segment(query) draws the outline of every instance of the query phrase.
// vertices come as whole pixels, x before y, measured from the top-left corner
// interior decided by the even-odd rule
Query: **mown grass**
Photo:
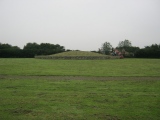
[[[160,117],[160,81],[152,79],[150,80],[131,80],[129,77],[128,80],[122,80],[118,81],[111,80],[107,81],[89,80],[57,80],[35,79],[0,79],[0,119],[3,120],[64,120],[77,119],[95,120],[99,119],[108,120],[119,120],[117,119],[126,120],[133,120],[137,119],[142,120],[158,120]]]
[[[104,60],[53,60],[31,59],[14,59],[0,59],[0,120],[53,120],[88,119],[95,120],[99,119],[106,120],[133,120],[137,119],[144,120],[158,120],[160,117],[160,80],[158,78],[153,76],[160,76],[160,59],[126,59]],[[82,80],[76,80],[72,77],[72,79],[62,80],[64,76],[81,76]],[[99,80],[100,76],[113,76],[111,80]],[[52,79],[53,76],[62,76],[61,80],[59,80],[60,77],[54,77],[58,79]],[[91,77],[87,77],[87,81],[82,78],[86,76],[93,76]],[[91,78],[98,78],[94,80]],[[145,77],[139,77],[141,76],[147,76]],[[115,77],[117,80],[114,80]],[[117,79],[121,77],[121,79]]]
[[[160,76],[160,59],[125,59],[105,60],[52,60],[32,59],[18,59],[14,58],[16,59],[0,59],[0,74],[7,75],[54,75],[67,76],[65,75],[72,76]]]

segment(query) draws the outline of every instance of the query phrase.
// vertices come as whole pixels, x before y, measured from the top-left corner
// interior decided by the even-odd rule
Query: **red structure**
[[[124,58],[123,55],[119,50],[115,49],[114,48],[112,55],[115,56],[120,56],[121,59]]]

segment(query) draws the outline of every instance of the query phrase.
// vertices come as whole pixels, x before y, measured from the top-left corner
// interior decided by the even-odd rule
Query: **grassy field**
[[[108,80],[104,81],[92,80],[68,80],[36,79],[27,79],[1,79],[0,88],[0,119],[3,120],[60,120],[81,119],[94,120],[98,119],[107,120],[119,120],[117,119],[126,120],[133,120],[137,119],[142,120],[158,120],[160,117],[160,80],[154,80],[154,78],[150,80],[130,80],[132,79],[124,80]]]
[[[158,59],[125,59],[105,60],[52,60],[32,59],[0,59],[0,74],[7,75],[48,75],[73,76],[160,76],[160,60]]]
[[[138,120],[159,120],[160,116],[160,74],[160,59],[127,59],[105,60],[52,60],[30,59],[0,59],[0,120],[76,120],[98,120]]]

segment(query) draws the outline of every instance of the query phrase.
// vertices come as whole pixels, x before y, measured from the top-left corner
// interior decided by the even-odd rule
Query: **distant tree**
[[[24,46],[23,50],[33,49],[31,50],[35,49],[38,49],[39,48],[39,44],[38,44],[34,42],[35,43],[28,43]]]
[[[17,58],[22,57],[22,51],[19,47],[10,45],[8,44],[4,44],[0,43],[0,57],[3,58]]]
[[[160,58],[160,43],[159,45],[157,44],[153,44],[150,46],[146,46],[145,48],[141,49],[138,50],[135,54],[136,57],[139,58]]]
[[[118,48],[127,47],[131,47],[132,45],[130,41],[126,39],[124,41],[120,41],[118,45]]]
[[[23,51],[23,53],[24,57],[28,58],[32,58],[40,52],[39,49],[39,44],[38,44],[34,42],[35,43],[28,43],[24,46]]]
[[[28,43],[24,46],[23,50],[16,46],[13,46],[8,44],[4,44],[0,43],[0,57],[3,58],[16,58],[14,57],[32,58],[36,55],[46,55],[58,53],[66,51],[65,50],[65,48],[64,47],[59,45],[60,44],[53,45],[55,44],[45,43],[41,43],[40,45],[34,42],[35,43]]]
[[[136,52],[137,51],[141,48],[133,46],[132,47],[131,41],[125,39],[124,41],[120,41],[117,47],[115,48],[122,52],[123,56],[126,57],[134,57],[134,55]]]
[[[109,42],[105,42],[104,44],[103,42],[101,49],[100,49],[103,54],[109,55],[112,50],[112,46]]]
[[[36,55],[48,55],[58,53],[66,51],[65,50],[65,48],[64,47],[59,45],[60,44],[53,45],[55,44],[45,43],[41,43],[40,45],[36,43],[27,43],[26,47],[25,45],[23,49],[25,56],[26,57],[34,57]]]
[[[7,49],[12,48],[12,46],[8,44],[4,44],[0,43],[0,49]]]

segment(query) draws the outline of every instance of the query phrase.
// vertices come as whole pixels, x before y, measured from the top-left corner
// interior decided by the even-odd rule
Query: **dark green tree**
[[[54,54],[58,53],[66,51],[65,50],[65,48],[64,47],[57,44],[56,45],[48,43],[41,43],[40,45],[36,43],[28,43],[26,44],[28,45],[24,46],[23,51],[26,57],[34,57],[36,55],[47,55]]]
[[[118,48],[127,47],[131,47],[132,45],[130,41],[126,39],[124,41],[120,41],[118,45]]]
[[[101,49],[100,49],[103,55],[104,54],[109,55],[112,50],[112,46],[109,42],[105,42],[104,44],[103,42]]]
[[[3,58],[17,58],[22,57],[22,51],[19,47],[10,45],[8,44],[4,44],[0,43],[0,57]]]
[[[117,47],[115,48],[122,52],[123,56],[126,57],[134,57],[136,51],[139,50],[139,47],[132,46],[132,45],[131,41],[130,41],[126,39],[124,41],[120,41]]]
[[[139,58],[160,58],[160,43],[159,45],[157,44],[153,44],[150,46],[146,46],[145,48],[141,49],[138,50],[135,54],[136,57]]]

